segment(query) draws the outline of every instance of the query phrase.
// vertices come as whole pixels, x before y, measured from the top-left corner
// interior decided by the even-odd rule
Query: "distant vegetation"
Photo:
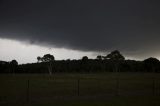
[[[33,63],[29,64],[18,65],[18,63],[16,60],[12,60],[11,62],[0,61],[0,73],[47,73],[51,74],[64,72],[69,73],[85,73],[104,72],[160,72],[160,62],[158,59],[151,57],[143,61],[129,60],[125,60],[125,57],[117,50],[115,50],[105,56],[98,55],[96,58],[97,59],[90,59],[86,56],[82,57],[82,59],[76,60],[69,60],[71,59],[65,60],[55,60],[55,58],[54,56],[50,54],[46,54],[42,57],[38,56],[37,59],[37,63]]]

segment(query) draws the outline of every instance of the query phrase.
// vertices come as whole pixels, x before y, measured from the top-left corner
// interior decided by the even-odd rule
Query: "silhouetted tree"
[[[43,62],[47,62],[48,64],[48,69],[50,76],[52,73],[52,67],[53,63],[55,60],[54,56],[50,54],[45,54],[42,58],[40,57],[41,58],[37,57],[38,60],[38,58]]]
[[[105,57],[108,59],[113,60],[125,60],[125,58],[118,50],[114,50],[116,51],[113,51]]]
[[[82,59],[82,61],[88,61],[88,57],[87,56],[83,56]]]
[[[53,62],[55,59],[53,55],[49,54],[45,54],[42,58],[42,62]]]
[[[111,53],[106,56],[106,58],[110,60],[112,63],[113,65],[114,63],[115,72],[119,72],[119,68],[120,64],[121,61],[125,60],[124,56],[117,50],[113,51]]]
[[[102,60],[102,56],[100,55],[99,54],[96,58],[96,59],[101,60]]]
[[[39,55],[37,58],[37,62],[43,61],[42,60],[42,59]]]
[[[18,63],[16,60],[13,60],[10,62],[12,65],[16,65],[17,67]]]
[[[5,61],[1,61],[0,59],[0,73],[11,73],[11,68],[10,70],[11,66],[10,63]]]
[[[15,71],[18,65],[18,62],[16,60],[12,60],[10,63],[11,66],[10,66],[13,73],[15,73]]]
[[[144,60],[145,67],[148,72],[155,72],[159,71],[160,65],[160,63],[158,59],[151,57],[149,58]]]
[[[88,60],[89,60],[87,56],[83,56],[81,62],[81,70],[84,71],[88,71]]]

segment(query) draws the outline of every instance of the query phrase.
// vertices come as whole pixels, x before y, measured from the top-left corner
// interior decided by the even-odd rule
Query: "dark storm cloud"
[[[159,8],[160,3],[159,0],[0,0],[0,38],[8,38],[20,40],[43,45],[44,44],[52,46],[61,47],[80,50],[91,51],[109,51],[114,49],[118,49],[127,53],[133,53],[139,51],[145,54],[152,54],[158,51],[160,44],[160,6]]]

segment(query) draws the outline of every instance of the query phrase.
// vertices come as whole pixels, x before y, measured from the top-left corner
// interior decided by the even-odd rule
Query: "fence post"
[[[119,96],[119,78],[116,78],[116,96]]]
[[[152,88],[153,86],[152,90],[153,92],[153,96],[155,96],[156,92],[156,90],[155,92],[156,88],[155,85],[156,87],[155,82],[155,78],[153,78],[153,80],[152,85],[153,83]]]
[[[80,91],[79,92],[80,88],[79,90],[80,85],[79,82],[80,84],[80,79],[78,79],[77,82],[77,94],[79,97]]]
[[[30,94],[28,93],[30,93],[29,89],[30,91],[30,85],[29,87],[30,83],[30,82],[31,81],[27,80],[27,98],[26,99],[28,104],[30,100],[29,96],[30,98]]]

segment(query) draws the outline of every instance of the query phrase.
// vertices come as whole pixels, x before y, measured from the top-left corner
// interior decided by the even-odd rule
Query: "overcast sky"
[[[160,0],[0,0],[0,55],[0,60],[7,60],[18,57],[21,63],[30,62],[34,62],[33,57],[40,55],[44,53],[50,53],[56,56],[60,59],[73,58],[79,58],[83,55],[89,55],[89,57],[94,57],[96,53],[104,54],[117,49],[121,51],[125,56],[132,58],[139,59],[143,59],[149,57],[160,57],[160,11]],[[21,46],[25,46],[25,47],[20,53]],[[29,54],[32,59],[26,60],[30,58],[25,55]],[[13,53],[6,50],[11,50],[15,52]],[[64,49],[67,55],[63,54]],[[74,53],[73,55],[68,55]]]

